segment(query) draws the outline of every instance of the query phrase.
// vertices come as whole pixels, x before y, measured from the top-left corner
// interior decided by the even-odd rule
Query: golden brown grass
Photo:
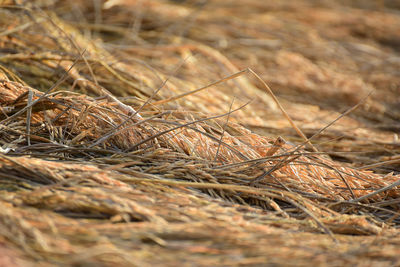
[[[0,9],[0,108],[0,191],[1,221],[0,239],[4,246],[0,253],[13,250],[16,266],[49,265],[144,266],[150,265],[255,266],[267,264],[292,265],[398,264],[399,191],[397,121],[400,117],[394,88],[399,85],[396,69],[396,28],[380,22],[383,16],[390,25],[400,25],[400,19],[395,12],[361,9],[355,1],[351,10],[338,2],[322,4],[311,1],[265,3],[258,1],[189,1],[182,3],[151,1],[50,1],[46,3],[35,1],[24,5],[4,0]]]

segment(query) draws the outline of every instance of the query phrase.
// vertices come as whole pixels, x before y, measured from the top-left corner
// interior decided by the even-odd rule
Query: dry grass
[[[91,265],[102,266],[183,266],[295,265],[399,265],[399,150],[398,133],[400,116],[398,92],[400,83],[397,73],[400,19],[395,6],[376,1],[371,4],[309,1],[266,3],[259,1],[143,1],[35,1],[20,5],[12,1],[3,1],[0,10],[0,128],[0,181],[1,231],[0,263],[17,266]]]

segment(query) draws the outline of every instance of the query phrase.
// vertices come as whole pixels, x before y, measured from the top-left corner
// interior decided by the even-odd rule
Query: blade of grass
[[[307,144],[311,147],[314,152],[318,152],[318,150],[314,147],[310,141],[304,134],[301,130],[294,122],[290,117],[289,115],[282,106],[270,87],[268,85],[259,75],[252,70],[253,69],[248,68],[247,70],[257,78],[263,85],[266,90],[271,96],[285,117],[289,122],[291,125],[295,130],[300,137],[304,139]]]
[[[220,139],[218,143],[218,145],[216,153],[214,159],[214,161],[217,161],[218,156],[222,141],[223,137],[225,133],[225,129],[227,124],[228,124],[230,116],[230,112],[227,116],[227,118],[225,124],[224,124]],[[229,108],[229,113],[232,109],[232,107],[234,102],[234,98],[233,98]]]

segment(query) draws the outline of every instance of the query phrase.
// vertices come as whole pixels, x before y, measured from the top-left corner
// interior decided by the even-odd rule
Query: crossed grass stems
[[[276,199],[288,203],[312,218],[325,232],[334,238],[332,232],[308,209],[300,203],[321,197],[289,188],[273,176],[273,172],[289,164],[308,164],[325,167],[334,170],[342,179],[353,200],[331,203],[323,209],[347,206],[357,206],[369,209],[382,211],[393,215],[392,219],[400,215],[394,211],[377,206],[364,204],[359,202],[399,185],[399,181],[356,199],[353,190],[361,190],[357,188],[351,188],[343,175],[348,175],[358,179],[363,179],[352,174],[344,172],[317,160],[316,155],[328,154],[319,151],[309,142],[316,137],[340,119],[353,111],[363,104],[373,91],[368,94],[357,104],[347,110],[330,123],[308,138],[303,133],[296,125],[284,109],[268,85],[250,68],[239,71],[198,89],[159,101],[151,102],[157,94],[166,84],[170,78],[179,70],[187,59],[183,60],[168,78],[164,80],[148,99],[136,110],[124,104],[99,85],[91,67],[85,56],[85,50],[81,50],[72,38],[47,16],[46,18],[65,35],[75,49],[79,52],[79,56],[57,82],[35,100],[33,100],[33,94],[31,90],[16,99],[15,103],[27,96],[28,100],[27,105],[10,116],[0,122],[3,127],[7,127],[7,124],[26,112],[27,116],[26,123],[26,141],[28,146],[19,148],[16,152],[10,152],[9,155],[18,155],[29,154],[35,156],[42,157],[51,155],[58,158],[73,160],[69,157],[60,154],[83,154],[92,158],[91,153],[97,153],[101,155],[110,154],[115,154],[128,157],[140,158],[135,151],[142,152],[141,146],[170,132],[185,128],[195,131],[217,142],[218,146],[212,165],[214,169],[224,169],[247,164],[250,167],[255,167],[265,162],[277,162],[269,170],[264,170],[262,174],[250,180],[244,185],[239,185],[170,181],[146,179],[150,182],[163,183],[173,186],[184,186],[194,188],[235,191],[238,193],[237,198],[244,193],[266,196],[271,204]],[[233,100],[227,113],[196,120],[182,124],[178,122],[159,119],[174,112],[172,111],[164,111],[145,119],[140,116],[140,112],[149,104],[156,106],[183,98],[245,74],[252,74],[263,85],[265,90],[272,98],[297,133],[304,141],[293,148],[276,155],[270,155],[264,158],[250,159],[234,147],[224,142],[223,137],[231,114],[245,107],[249,102],[237,108],[232,110]],[[53,121],[55,121],[71,109],[83,112],[72,105],[68,105],[52,98],[60,92],[54,92],[68,77],[70,72],[81,59],[86,64],[93,81],[86,81],[97,87],[110,99],[115,102],[128,114],[118,113],[125,120],[91,143],[85,144],[80,147],[69,147],[65,145],[47,144],[39,144],[31,145],[31,138],[36,132],[31,133],[31,125],[32,107],[45,101],[66,107]],[[111,137],[132,127],[138,126],[150,121],[173,125],[170,129],[158,132],[123,151],[116,149],[105,148],[103,144]],[[192,126],[192,125],[227,116],[221,131],[215,130],[220,132],[220,138]],[[236,163],[220,165],[216,163],[221,146],[225,147],[240,157],[243,161]],[[277,182],[274,186],[283,188],[287,192],[271,188],[255,188],[267,177]],[[34,152],[44,147],[53,147],[44,154]],[[86,115],[105,121],[100,116],[87,111]],[[311,162],[299,161],[301,155],[314,160]],[[307,145],[311,147],[312,152],[299,151]],[[51,106],[43,106],[42,110],[51,109]],[[76,87],[76,80],[71,88]],[[313,201],[311,205],[319,205]]]

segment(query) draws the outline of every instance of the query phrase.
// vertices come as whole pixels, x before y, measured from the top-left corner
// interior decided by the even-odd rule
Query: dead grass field
[[[340,266],[400,266],[400,192],[400,1],[331,1],[189,0],[185,1],[139,0],[15,1],[2,0],[0,7],[0,266]]]

